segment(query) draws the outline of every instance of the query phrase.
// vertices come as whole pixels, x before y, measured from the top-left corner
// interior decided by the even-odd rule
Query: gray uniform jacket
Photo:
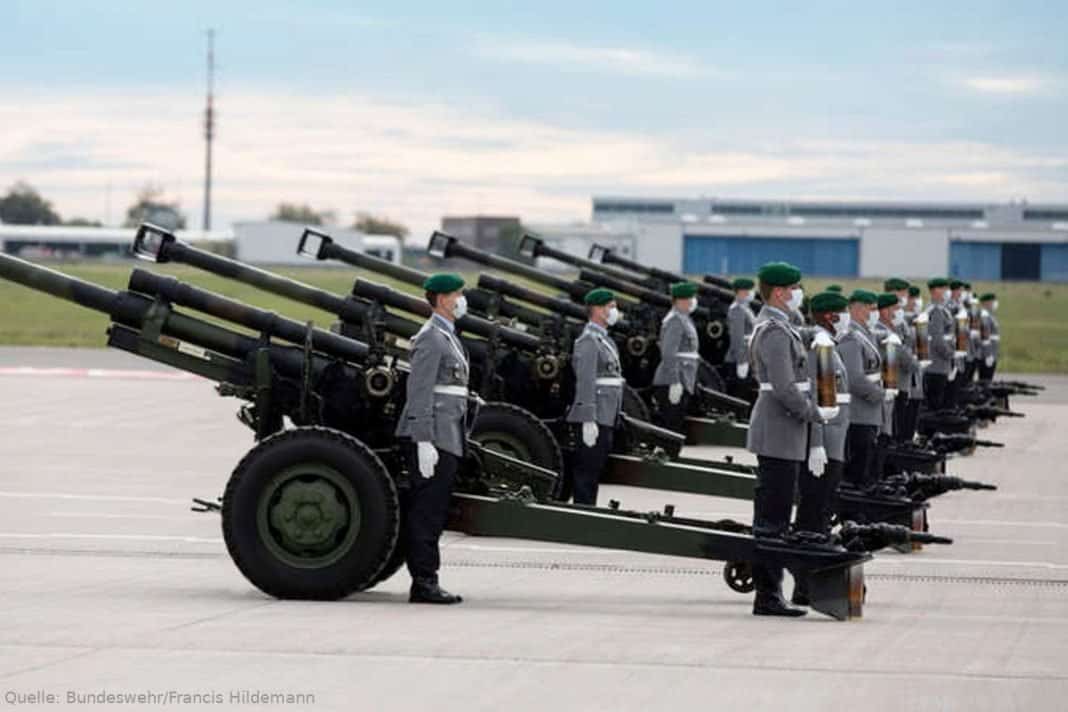
[[[910,399],[922,399],[924,395],[922,384],[922,370],[916,352],[916,330],[907,322],[894,327],[902,342],[902,347],[898,354],[899,380],[899,388],[904,392],[906,388]]]
[[[806,323],[803,313],[798,309],[791,309],[789,312],[789,322],[796,328],[804,327]]]
[[[749,339],[754,327],[755,317],[748,304],[735,300],[728,309],[728,326],[730,341],[729,349],[725,357],[726,362],[735,364],[748,362]]]
[[[751,372],[760,384],[760,389],[750,417],[750,426],[747,438],[747,448],[756,455],[804,462],[807,457],[808,424],[820,420],[817,409],[809,394],[811,387],[809,378],[807,349],[799,332],[790,325],[788,315],[779,309],[765,305],[757,318],[750,346]]]
[[[662,322],[659,339],[660,360],[654,375],[653,386],[669,386],[680,382],[687,392],[692,394],[695,390],[699,357],[698,348],[698,333],[690,316],[671,309]]]
[[[955,343],[955,323],[952,314],[945,305],[933,304],[928,308],[929,322],[928,330],[929,338],[929,355],[931,362],[927,369],[928,373],[936,374],[949,375],[954,357]]]
[[[834,350],[833,355],[839,415],[827,422],[812,422],[809,426],[809,448],[823,446],[829,459],[845,463],[845,444],[849,421],[850,398],[848,377],[845,366],[838,352]],[[812,355],[808,360],[808,368],[811,384],[811,394],[813,402],[817,404],[817,359]],[[816,332],[813,330],[809,335],[813,339]],[[830,334],[833,340],[834,335]]]
[[[839,340],[838,349],[846,368],[851,397],[850,410],[850,420],[851,424],[882,426],[884,421],[884,390],[881,384],[881,370],[882,360],[876,344],[875,338],[866,326],[852,322],[847,333]]]
[[[998,320],[990,311],[984,309],[980,318],[986,322],[989,333],[989,338],[982,343],[982,349],[981,358],[985,358],[992,355],[996,362],[998,358],[1000,350],[1000,329]]]
[[[622,407],[623,381],[617,348],[605,329],[590,321],[573,344],[572,363],[575,379],[575,394],[574,401],[567,415],[566,421],[576,423],[595,422],[603,426],[614,427]]]
[[[410,371],[406,387],[407,399],[396,430],[397,437],[408,437],[417,442],[430,441],[440,450],[462,457],[466,435],[467,389],[469,374],[469,364],[461,342],[455,334],[451,323],[439,316],[433,315],[413,338],[410,354]]]

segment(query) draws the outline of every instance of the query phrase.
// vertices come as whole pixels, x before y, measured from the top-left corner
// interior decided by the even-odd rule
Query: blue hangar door
[[[688,274],[754,274],[764,264],[771,261],[787,261],[798,267],[805,276],[855,277],[858,273],[858,238],[794,238],[685,235],[684,240],[683,271]]]

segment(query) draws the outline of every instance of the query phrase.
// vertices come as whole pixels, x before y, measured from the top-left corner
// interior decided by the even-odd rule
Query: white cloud
[[[640,49],[618,47],[586,46],[562,42],[529,40],[518,40],[507,42],[495,40],[484,40],[475,44],[475,54],[483,58],[549,66],[568,71],[589,71],[630,76],[690,78],[721,74],[689,57]]]
[[[971,90],[985,94],[1008,95],[1031,95],[1039,93],[1046,89],[1050,84],[1049,80],[1033,76],[976,76],[962,79],[964,86]]]
[[[591,194],[683,196],[705,194],[781,197],[994,200],[1023,195],[1033,200],[1068,201],[1068,155],[1016,150],[966,141],[929,143],[784,139],[749,144],[726,138],[722,146],[634,132],[578,130],[541,122],[504,117],[490,111],[432,103],[404,104],[361,95],[297,96],[267,92],[227,95],[220,99],[214,196],[216,224],[266,217],[279,201],[297,201],[336,211],[344,222],[357,210],[369,210],[408,223],[417,243],[447,214],[486,212],[516,214],[533,221],[562,221],[589,216]],[[158,182],[181,201],[196,226],[199,222],[203,151],[198,100],[190,96],[99,93],[53,97],[29,92],[0,96],[0,191],[18,179],[30,180],[65,215],[107,219],[110,185],[110,218],[116,223],[146,181]]]

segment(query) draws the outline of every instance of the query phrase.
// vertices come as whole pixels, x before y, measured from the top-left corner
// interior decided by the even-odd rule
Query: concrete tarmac
[[[0,708],[389,710],[656,710],[683,707],[758,710],[1061,710],[1068,695],[1068,445],[1062,424],[1068,416],[1068,377],[1027,377],[1051,386],[1041,397],[1012,401],[1028,417],[1002,420],[981,433],[1007,446],[951,461],[951,474],[996,483],[1000,491],[951,493],[933,502],[930,529],[957,542],[910,555],[882,553],[865,569],[869,591],[863,620],[843,624],[817,614],[793,621],[758,619],[750,615],[751,599],[726,588],[717,562],[446,534],[442,583],[466,596],[463,605],[443,608],[409,606],[404,571],[370,592],[336,603],[281,602],[265,597],[245,581],[226,555],[217,515],[190,513],[191,496],[215,497],[253,438],[234,417],[239,402],[218,397],[206,380],[174,378],[149,362],[115,352],[0,348]],[[619,487],[604,487],[601,496],[635,509],[658,509],[671,502],[682,515],[751,518],[750,503]],[[690,456],[750,458],[745,451],[691,447]]]

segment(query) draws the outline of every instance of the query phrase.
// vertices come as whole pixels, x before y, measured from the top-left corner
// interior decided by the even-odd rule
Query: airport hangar
[[[594,242],[612,246],[622,254],[649,265],[693,275],[711,273],[728,275],[753,274],[764,263],[775,259],[793,262],[807,275],[833,277],[859,277],[951,275],[978,280],[1033,280],[1068,282],[1068,204],[888,202],[774,201],[722,199],[655,199],[594,196],[592,223],[583,225],[532,225],[530,229],[560,248],[583,256]]]

